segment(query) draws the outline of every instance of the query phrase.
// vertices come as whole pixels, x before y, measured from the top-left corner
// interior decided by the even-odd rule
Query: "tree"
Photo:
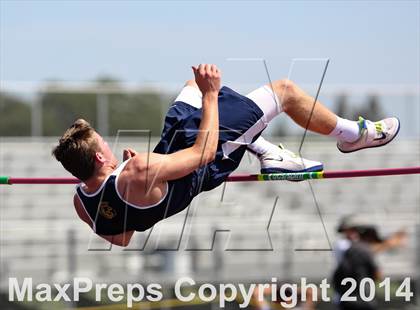
[[[95,126],[96,122],[96,94],[76,93],[55,93],[49,92],[42,95],[40,102],[42,104],[43,118],[43,135],[50,136],[61,136],[66,129],[78,118],[83,118]]]
[[[145,93],[129,95],[119,95],[121,94],[110,95],[109,99],[110,117],[110,125],[109,129],[110,135],[115,135],[118,130],[150,130],[152,135],[159,136],[162,128],[162,117],[166,111],[167,107],[162,98],[159,94],[151,92],[145,92]]]
[[[0,113],[1,117],[0,124],[0,136],[27,136],[31,134],[31,107],[26,102],[22,100],[4,93],[0,93]]]

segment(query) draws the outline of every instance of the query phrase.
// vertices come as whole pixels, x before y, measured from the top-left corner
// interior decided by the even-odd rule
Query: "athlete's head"
[[[58,145],[53,149],[52,153],[58,161],[62,164],[64,168],[76,177],[83,181],[87,180],[93,176],[97,171],[97,170],[106,165],[114,168],[117,164],[117,160],[108,145],[104,140],[91,126],[88,122],[82,119],[77,119],[70,128],[68,128],[60,139]]]

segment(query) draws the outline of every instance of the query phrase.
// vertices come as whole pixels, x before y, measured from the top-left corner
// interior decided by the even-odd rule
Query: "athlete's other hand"
[[[221,83],[221,73],[217,66],[212,64],[201,64],[197,67],[191,66],[195,76],[195,80],[199,88],[203,95],[209,92],[219,92],[220,87]]]
[[[128,148],[123,150],[123,161],[127,161],[126,160],[131,158],[137,155],[137,152],[132,149]]]

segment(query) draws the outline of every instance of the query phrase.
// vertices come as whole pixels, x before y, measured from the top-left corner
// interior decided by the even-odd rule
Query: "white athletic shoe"
[[[319,162],[305,159],[300,157],[292,152],[286,149],[280,144],[277,149],[258,156],[260,160],[261,166],[261,174],[276,173],[306,172],[319,171],[323,171],[323,164]]]
[[[348,153],[360,150],[365,148],[369,148],[378,147],[385,145],[392,141],[398,133],[400,129],[400,123],[399,119],[394,117],[385,119],[375,122],[363,119],[362,117],[359,117],[360,138],[354,142],[351,143],[342,141],[337,141],[337,147],[340,151],[344,153]]]

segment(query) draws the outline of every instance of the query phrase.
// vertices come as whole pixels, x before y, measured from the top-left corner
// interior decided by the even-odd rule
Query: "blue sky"
[[[202,62],[213,62],[219,64],[225,75],[225,80],[233,81],[254,82],[265,78],[261,64],[226,62],[227,57],[262,57],[267,60],[274,79],[287,75],[291,61],[294,57],[327,58],[331,61],[326,79],[326,83],[355,84],[419,84],[420,26],[420,6],[418,1],[355,1],[343,2],[321,1],[229,1],[178,1],[10,1],[0,0],[0,78],[4,81],[42,81],[48,79],[58,79],[74,81],[90,80],[102,74],[107,74],[128,82],[154,81],[160,83],[172,83],[185,80],[191,76],[189,65]],[[302,64],[300,71],[303,79],[319,75],[320,67]]]

